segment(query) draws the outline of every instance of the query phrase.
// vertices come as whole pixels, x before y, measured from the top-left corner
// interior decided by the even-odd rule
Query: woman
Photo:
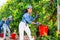
[[[38,22],[36,23],[32,21],[34,20],[38,17],[37,16],[34,18],[30,16],[32,15],[30,15],[32,11],[32,6],[28,6],[26,11],[25,12],[19,25],[19,28],[20,40],[24,40],[24,30],[26,32],[30,40],[34,40],[33,39],[31,35],[31,32],[28,26],[28,24],[40,24]]]
[[[10,23],[11,19],[12,21],[12,16],[9,16],[7,20],[5,19],[7,18],[4,18],[5,24],[4,22],[3,27],[4,31],[3,29],[4,33],[4,40],[6,40],[6,31],[8,31],[8,36],[9,38],[8,39],[10,40],[10,28],[9,30]]]

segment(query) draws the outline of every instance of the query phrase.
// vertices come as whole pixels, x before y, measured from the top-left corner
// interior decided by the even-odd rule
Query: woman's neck
[[[27,13],[30,15],[30,12]]]

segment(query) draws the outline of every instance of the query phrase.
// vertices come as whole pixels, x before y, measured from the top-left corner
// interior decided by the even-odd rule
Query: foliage
[[[60,0],[57,0],[59,5],[60,5]]]

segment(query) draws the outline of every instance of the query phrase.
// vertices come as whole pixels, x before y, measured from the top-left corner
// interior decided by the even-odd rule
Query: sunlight
[[[8,1],[6,0],[0,0],[0,9],[2,6],[3,5]]]

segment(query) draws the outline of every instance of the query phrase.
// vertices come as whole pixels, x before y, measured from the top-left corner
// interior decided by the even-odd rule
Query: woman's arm
[[[32,21],[34,19],[28,15],[25,14],[23,17],[24,17],[25,21],[31,24],[36,24],[35,22]],[[32,20],[31,19],[32,19]]]
[[[39,24],[39,22],[33,22],[33,19],[34,21],[36,17],[34,18],[28,15],[24,15],[23,18],[24,16],[25,21],[31,24]]]
[[[25,19],[28,23],[33,24],[39,25],[40,23],[39,22],[35,22],[31,21],[29,17],[25,17]]]

